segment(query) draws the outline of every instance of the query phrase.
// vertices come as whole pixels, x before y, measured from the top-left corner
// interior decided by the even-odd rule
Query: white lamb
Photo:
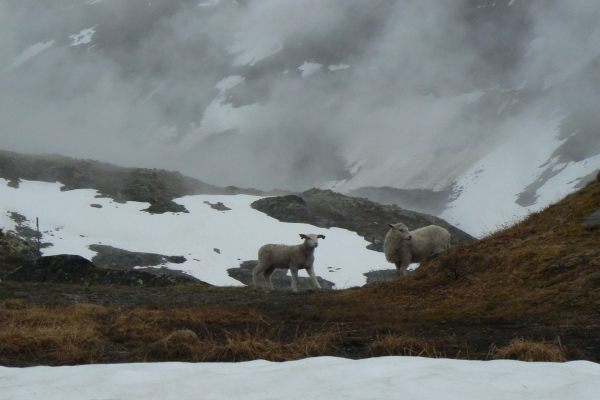
[[[395,264],[397,269],[402,275],[406,274],[409,264],[424,261],[430,255],[450,248],[450,233],[445,229],[439,226],[433,225],[428,226],[409,232],[407,226],[401,223],[387,225],[391,228],[386,235],[384,243],[384,253],[387,261]]]
[[[297,284],[298,270],[302,269],[306,269],[315,287],[321,289],[314,272],[314,251],[318,244],[318,238],[326,239],[324,235],[310,234],[300,234],[300,237],[305,240],[302,244],[296,245],[268,244],[261,247],[258,252],[258,264],[253,270],[253,277],[254,291],[257,291],[258,287],[257,279],[259,274],[262,274],[271,290],[275,290],[270,277],[276,269],[290,269],[292,280],[292,291],[297,292]]]

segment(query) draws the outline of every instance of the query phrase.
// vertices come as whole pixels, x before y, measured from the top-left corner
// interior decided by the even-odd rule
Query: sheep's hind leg
[[[267,284],[271,290],[275,290],[272,281],[272,274],[274,273],[275,269],[274,267],[271,267],[265,271],[263,275]]]
[[[254,289],[253,289],[256,293],[258,290],[258,275],[261,274],[264,276],[265,269],[261,263],[259,262],[252,272],[253,278],[253,283]]]

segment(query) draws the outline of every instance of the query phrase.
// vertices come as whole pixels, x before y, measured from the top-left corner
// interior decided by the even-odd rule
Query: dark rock
[[[248,286],[253,286],[252,275],[252,271],[258,262],[255,259],[250,261],[245,261],[240,264],[240,268],[232,268],[227,270],[229,276]],[[280,269],[276,269],[271,278],[273,285],[276,290],[291,290],[291,285],[292,281],[290,275],[288,275],[288,270]],[[298,290],[308,290],[315,289],[309,277],[299,276],[297,282]],[[335,283],[324,279],[317,275],[317,279],[322,288],[322,289],[331,290],[335,287]],[[258,287],[267,287],[263,277],[259,275]],[[304,273],[299,270],[299,274]]]
[[[217,202],[216,204],[213,204],[208,201],[205,201],[204,204],[206,204],[210,206],[213,209],[220,211],[225,211],[232,210],[226,206],[221,202]]]
[[[197,279],[186,276],[130,270],[117,270],[97,267],[90,261],[78,255],[57,255],[37,258],[34,262],[25,263],[20,267],[5,275],[5,279],[9,281],[54,283],[61,284],[77,284],[85,286],[96,285],[111,285],[115,284],[129,286],[167,286],[185,283],[201,283]]]
[[[302,197],[295,195],[288,195],[284,196],[263,198],[252,203],[251,207],[283,222],[303,223],[311,219],[309,210],[306,203]],[[329,221],[322,221],[323,224],[327,225]]]
[[[182,212],[185,213],[189,213],[185,206],[178,204],[170,200],[165,201],[156,201],[152,202],[148,208],[141,210],[148,212],[152,214],[161,214],[167,212],[178,213]]]
[[[164,265],[168,263],[182,264],[188,260],[182,256],[168,256],[152,253],[132,252],[105,245],[94,244],[88,246],[90,250],[95,251],[97,254],[92,258],[92,262],[99,267],[126,270],[130,270],[136,267],[152,267]]]
[[[91,207],[98,208],[102,208],[102,205],[98,204],[90,204]]]
[[[388,269],[386,270],[377,270],[368,272],[363,274],[367,279],[366,284],[362,287],[367,287],[386,282],[392,281],[398,279],[400,276],[396,269]]]

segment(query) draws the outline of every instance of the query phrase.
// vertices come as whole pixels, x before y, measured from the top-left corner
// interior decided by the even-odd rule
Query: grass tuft
[[[545,342],[547,341],[538,342],[531,340],[527,340],[523,338],[514,338],[508,346],[498,348],[494,345],[491,346],[490,353],[494,359],[507,359],[532,362],[566,362],[568,359],[566,348],[562,345],[559,338],[554,342]]]
[[[369,349],[373,356],[391,356],[395,355],[404,356],[419,356],[435,358],[439,358],[444,357],[444,353],[436,349],[435,343],[421,338],[417,338],[405,335],[397,336],[389,334],[382,337],[378,336],[374,341],[369,344]]]

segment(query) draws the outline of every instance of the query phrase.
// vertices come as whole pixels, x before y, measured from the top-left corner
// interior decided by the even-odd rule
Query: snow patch
[[[338,65],[330,65],[328,68],[331,72],[348,69],[352,66],[344,64],[340,64]]]
[[[223,95],[225,91],[234,87],[245,80],[245,78],[241,76],[230,76],[226,78],[225,78],[217,83],[214,87],[219,90],[221,94],[222,95]]]
[[[69,45],[70,47],[88,43],[90,43],[95,32],[96,34],[95,29],[98,25],[94,26],[94,27],[82,30],[78,34],[70,35],[69,38],[72,39],[72,43]]]
[[[219,4],[221,0],[211,0],[198,4],[198,7],[208,7],[213,6]]]
[[[310,75],[316,72],[321,69],[322,65],[323,64],[305,62],[299,67],[297,68],[301,71],[302,71],[301,77],[305,77]]]
[[[275,54],[283,49],[283,45],[282,41],[273,38],[271,34],[267,32],[257,32],[253,35],[251,35],[247,32],[238,34],[236,43],[228,47],[227,50],[230,54],[237,54],[237,56],[233,63],[233,67],[244,65],[254,66],[258,61]]]
[[[12,64],[5,70],[6,72],[11,71],[19,67],[25,63],[29,60],[42,52],[47,49],[53,46],[56,40],[51,40],[47,42],[39,42],[22,52],[19,56],[14,59]]]

